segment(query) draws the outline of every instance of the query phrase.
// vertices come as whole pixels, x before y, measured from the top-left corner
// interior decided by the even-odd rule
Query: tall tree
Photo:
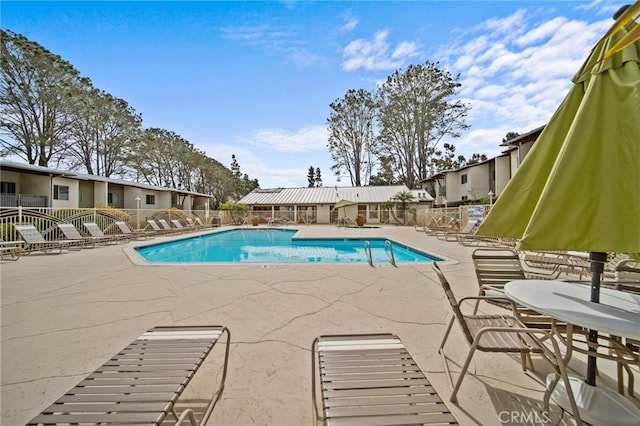
[[[175,188],[185,187],[187,182],[190,182],[190,173],[194,159],[198,155],[190,143],[175,133],[167,130],[156,128],[149,128],[142,131],[134,156],[137,165],[136,172],[146,182],[153,185]]]
[[[441,150],[437,148],[434,152],[431,160],[433,168],[432,169],[431,174],[446,170],[454,170],[465,165],[466,161],[465,157],[461,155],[455,156],[456,147],[450,143],[444,143]]]
[[[82,167],[89,173],[108,177],[114,174],[124,174],[130,154],[134,148],[133,146],[141,131],[142,118],[124,100],[116,98],[101,90],[94,89],[86,92],[82,100],[82,108],[77,108],[77,118],[71,126],[69,134],[70,138],[65,161],[72,170]]]
[[[0,58],[0,112],[2,116],[0,123],[0,155],[16,155],[30,163],[48,167],[50,161],[61,155],[64,151],[69,130],[76,117],[74,113],[75,102],[80,94],[91,86],[90,80],[81,77],[78,71],[69,63],[38,44],[17,33],[10,31],[0,30],[1,53]]]
[[[308,187],[315,187],[315,170],[313,166],[309,166],[308,173],[307,172]]]
[[[314,182],[316,187],[322,187],[322,183],[321,170],[318,166],[315,170]]]
[[[330,104],[331,112],[327,121],[330,133],[328,146],[333,163],[331,168],[335,175],[340,176],[344,171],[348,174],[353,186],[368,185],[374,168],[376,155],[374,131],[374,121],[376,114],[376,105],[373,95],[364,89],[349,89],[343,98],[337,99]]]
[[[505,136],[502,141],[504,143],[521,135],[517,132],[511,131],[509,131]]]
[[[423,65],[411,65],[405,70],[398,70],[388,77],[378,90],[377,99],[380,106],[379,120],[381,149],[382,153],[393,158],[401,181],[411,188],[415,187],[419,181],[427,177],[430,173],[431,156],[442,138],[446,136],[453,138],[459,137],[461,131],[470,127],[464,122],[470,106],[454,98],[460,86],[458,80],[459,76],[453,76],[447,71],[439,68],[438,64],[427,62]]]
[[[488,157],[484,154],[475,153],[466,161],[466,165],[476,164],[487,160]]]

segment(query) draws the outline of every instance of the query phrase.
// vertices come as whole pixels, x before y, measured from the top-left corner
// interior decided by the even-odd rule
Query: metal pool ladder
[[[372,259],[372,255],[370,243],[368,240],[365,240],[364,243],[364,247],[365,253],[367,257],[369,265],[372,267],[374,267],[373,261]]]
[[[391,264],[395,267],[397,267],[392,243],[391,241],[387,239],[384,244],[385,252],[389,258]]]

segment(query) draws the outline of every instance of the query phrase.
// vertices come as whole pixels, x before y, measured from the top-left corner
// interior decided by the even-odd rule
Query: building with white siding
[[[368,224],[376,224],[393,222],[393,216],[383,208],[383,204],[391,200],[399,193],[404,191],[411,192],[415,198],[410,208],[426,208],[431,206],[433,199],[425,190],[416,190],[410,191],[405,185],[395,185],[391,186],[333,187],[275,188],[267,189],[257,188],[238,201],[250,205],[254,214],[266,218],[278,218],[297,223],[336,223],[339,217],[349,217],[353,219],[359,213],[364,215]],[[334,209],[335,204],[342,200],[347,200],[354,203],[350,206]]]

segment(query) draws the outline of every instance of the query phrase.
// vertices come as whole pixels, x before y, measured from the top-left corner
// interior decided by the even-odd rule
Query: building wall
[[[20,189],[21,193],[36,195],[46,195],[51,200],[51,193],[52,189],[51,184],[51,178],[48,176],[36,175],[22,174],[20,181]]]
[[[108,190],[109,186],[108,183],[97,181],[93,183],[94,189],[94,207],[104,207],[108,205]]]
[[[79,181],[79,195],[78,206],[81,208],[93,208],[95,205],[95,186],[93,182],[87,181]]]
[[[511,156],[502,156],[495,159],[495,190],[493,191],[496,196],[501,194],[511,177]]]
[[[467,196],[469,200],[477,200],[485,198],[488,198],[488,194],[491,188],[490,184],[491,180],[489,163],[484,163],[472,166],[467,169],[468,175],[467,194],[462,194]]]
[[[318,205],[317,208],[317,223],[322,224],[328,224],[330,223],[331,215],[330,217],[331,211],[329,205]]]
[[[16,189],[16,194],[22,193],[21,192],[20,184],[21,178],[20,180],[21,176],[19,173],[8,171],[2,171],[0,175],[0,180],[4,182],[11,182],[15,183]]]
[[[79,208],[79,181],[72,179],[61,177],[54,177],[52,180],[52,195],[51,193],[52,207],[55,208]],[[58,199],[54,199],[53,187],[57,185],[59,187],[68,187],[68,200]]]

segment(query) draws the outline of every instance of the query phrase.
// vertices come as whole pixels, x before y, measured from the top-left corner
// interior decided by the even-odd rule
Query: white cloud
[[[274,25],[261,24],[259,25],[246,25],[234,27],[226,27],[219,29],[225,38],[246,45],[253,46],[271,54],[276,54],[284,56],[286,62],[291,62],[302,68],[308,67],[317,61],[318,56],[304,47],[309,43],[301,40],[295,28],[281,28]]]
[[[359,22],[360,21],[356,18],[352,17],[348,17],[347,19],[346,17],[346,21],[340,28],[341,31],[346,32],[350,31],[356,28]]]
[[[394,70],[403,66],[411,58],[418,54],[418,47],[416,43],[404,41],[391,50],[391,44],[387,41],[388,31],[377,31],[372,39],[357,39],[350,42],[343,50],[343,59],[342,68],[346,71],[352,71],[362,68],[369,70]]]
[[[467,121],[472,125],[471,130],[453,143],[457,146],[460,154],[467,156],[474,152],[480,152],[489,155],[499,153],[499,144],[507,131],[527,132],[547,122],[562,101],[572,84],[571,79],[584,61],[595,43],[606,31],[613,22],[610,18],[590,23],[585,21],[558,16],[548,16],[549,9],[532,10],[521,9],[510,16],[499,19],[491,19],[471,29],[458,31],[458,39],[448,45],[441,47],[437,53],[445,67],[454,73],[460,73],[461,90],[460,94],[472,107]]]
[[[243,138],[250,144],[255,146],[268,147],[276,151],[291,153],[301,153],[311,151],[321,150],[326,151],[326,147],[328,139],[328,131],[326,127],[317,125],[315,126],[308,126],[293,132],[288,130],[280,129],[262,129],[254,131],[248,136]]]
[[[538,27],[528,31],[515,41],[515,44],[521,46],[525,46],[548,38],[552,36],[566,24],[567,19],[563,17],[559,17],[543,23]]]

